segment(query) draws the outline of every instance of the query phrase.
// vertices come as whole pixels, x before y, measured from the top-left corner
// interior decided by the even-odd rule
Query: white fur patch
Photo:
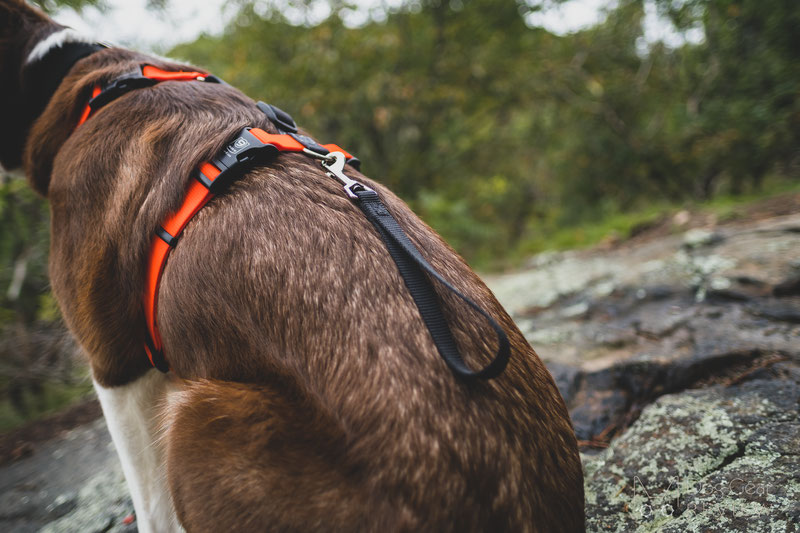
[[[39,60],[46,56],[52,49],[62,47],[65,43],[74,42],[94,43],[95,41],[70,28],[66,28],[51,34],[37,43],[31,51],[26,60],[26,65]]]
[[[132,383],[119,387],[105,388],[94,381],[95,389],[99,398],[110,434],[118,453],[135,508],[137,525],[140,533],[181,532],[182,528],[178,524],[165,477],[164,451],[159,438],[160,412],[170,393],[179,390],[168,376],[152,370]]]

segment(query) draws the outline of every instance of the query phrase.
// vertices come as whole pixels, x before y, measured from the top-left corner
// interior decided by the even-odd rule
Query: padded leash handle
[[[440,354],[450,369],[461,379],[492,379],[502,373],[506,367],[510,356],[510,345],[506,334],[500,325],[479,305],[456,289],[431,266],[407,236],[396,220],[388,211],[376,192],[363,186],[363,189],[353,191],[357,198],[355,202],[381,235],[429,331]],[[483,316],[495,331],[498,341],[498,348],[494,359],[483,369],[474,372],[467,366],[459,352],[451,331],[443,314],[430,279],[425,276],[425,272]]]

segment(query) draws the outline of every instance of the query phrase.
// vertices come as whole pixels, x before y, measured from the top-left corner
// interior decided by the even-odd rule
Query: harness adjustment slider
[[[179,237],[171,235],[167,230],[160,226],[156,230],[156,235],[164,241],[168,246],[173,247],[177,244],[178,238]]]
[[[148,87],[155,85],[159,81],[142,76],[141,72],[135,71],[118,78],[108,85],[104,87],[100,93],[89,100],[88,105],[92,111],[96,111],[108,103],[129,91],[136,89]]]
[[[289,133],[290,136],[304,146],[308,150],[320,155],[325,155],[329,154],[330,150],[323,146],[319,144],[311,138],[305,135],[294,133]]]

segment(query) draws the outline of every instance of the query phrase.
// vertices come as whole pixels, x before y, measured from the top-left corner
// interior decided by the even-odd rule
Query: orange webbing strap
[[[302,151],[306,147],[289,134],[270,134],[258,128],[254,128],[249,131],[252,134],[263,143],[275,146],[281,151]],[[340,147],[334,144],[320,145],[332,153],[338,151],[343,153],[347,159],[351,159],[353,156]]]
[[[200,82],[209,74],[195,71],[165,71],[151,65],[145,65],[142,69],[142,73],[144,77],[160,81],[197,81],[201,78]]]
[[[130,90],[165,81],[210,81],[207,73],[195,71],[166,71],[150,65],[144,65],[139,73],[130,73],[110,82],[105,86],[95,85],[90,101],[86,104],[76,127],[82,125],[97,108],[93,103],[102,92],[113,91],[115,95],[110,98],[115,98]],[[135,82],[143,80],[152,82],[145,84]]]
[[[297,133],[296,125],[290,116],[274,106],[259,101],[258,106],[282,133],[272,134],[257,128],[246,128],[211,161],[200,164],[196,179],[191,179],[183,205],[165,220],[153,239],[147,261],[144,297],[144,309],[148,336],[145,343],[145,349],[152,365],[165,373],[169,367],[163,355],[163,347],[157,324],[157,311],[159,284],[171,249],[175,246],[180,235],[193,216],[231,180],[239,176],[243,165],[251,165],[282,151],[305,152],[316,157],[331,152],[342,152],[351,165],[356,166],[359,161],[335,144],[319,145],[313,139]],[[98,84],[93,89],[91,98],[83,110],[76,127],[80,126],[98,109],[109,102],[131,90],[147,87],[163,81],[202,81],[216,83],[224,83],[218,78],[199,71],[166,71],[150,65],[143,65],[140,70],[123,75],[102,86]],[[254,141],[264,144],[252,146]]]
[[[178,211],[169,216],[160,229],[172,238],[170,245],[162,236],[156,235],[153,239],[149,255],[145,283],[144,305],[146,323],[152,344],[152,348],[158,353],[153,354],[150,347],[146,345],[146,350],[151,362],[155,367],[163,370],[162,366],[166,367],[166,363],[161,355],[162,345],[156,322],[158,291],[160,280],[168,255],[183,230],[196,213],[214,196],[206,187],[193,178],[189,185],[185,199]],[[208,163],[203,163],[199,169],[211,180],[215,179],[220,173],[219,169]]]
[[[349,153],[337,145],[335,144],[327,144],[323,145],[320,146],[322,146],[331,152],[342,152],[347,160],[353,159],[354,156],[353,156]]]
[[[87,103],[83,110],[78,122],[76,128],[80,126],[88,119],[90,115],[92,110],[91,106]],[[101,85],[95,85],[92,94],[92,98],[98,96],[102,90]]]
[[[302,151],[305,146],[288,134],[270,134],[258,128],[253,128],[249,130],[257,139],[265,144],[270,144],[276,147],[281,151]]]

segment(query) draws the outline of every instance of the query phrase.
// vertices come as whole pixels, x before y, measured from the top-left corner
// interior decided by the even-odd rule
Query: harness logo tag
[[[250,142],[246,139],[242,137],[239,137],[225,148],[225,153],[230,156],[234,156],[250,145]]]

